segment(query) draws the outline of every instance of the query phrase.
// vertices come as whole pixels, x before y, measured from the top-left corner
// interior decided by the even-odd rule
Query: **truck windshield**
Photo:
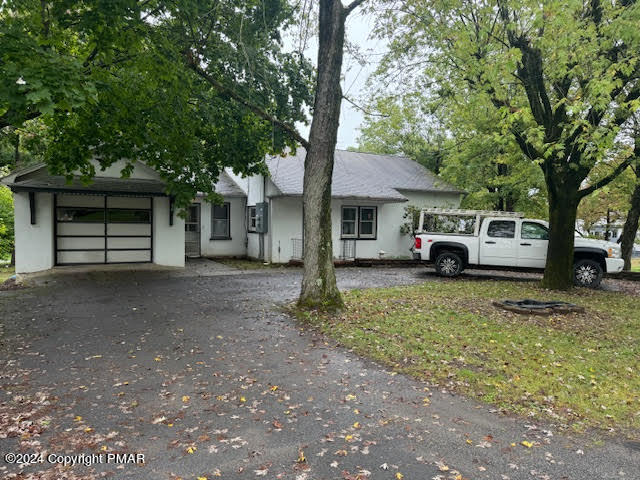
[[[473,235],[475,230],[476,216],[468,216],[445,214],[427,214],[424,216],[423,227],[423,231],[429,233],[457,234],[468,235]]]

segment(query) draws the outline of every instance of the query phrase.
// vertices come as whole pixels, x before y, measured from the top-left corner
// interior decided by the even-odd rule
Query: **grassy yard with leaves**
[[[2,265],[1,267],[0,265],[0,283],[2,283],[14,274],[14,267],[12,266],[6,266]]]
[[[632,259],[632,263],[631,270],[632,271],[640,272],[640,258],[634,258],[636,259]]]
[[[345,292],[346,310],[338,316],[299,313],[302,319],[309,322],[357,353],[371,358],[395,369],[519,414],[550,419],[580,431],[589,427],[614,428],[634,437],[640,433],[640,298],[620,293],[580,289],[566,293],[548,292],[531,283],[502,281],[478,281],[458,279],[454,281],[428,282],[415,286]],[[499,309],[491,305],[492,300],[525,298],[568,301],[586,307],[586,313],[550,316],[520,315]]]

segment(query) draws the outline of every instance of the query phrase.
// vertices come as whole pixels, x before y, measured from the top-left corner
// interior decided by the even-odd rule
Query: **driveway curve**
[[[640,479],[640,452],[636,444],[612,436],[559,434],[552,426],[501,414],[491,407],[436,389],[360,358],[291,320],[279,307],[297,296],[301,273],[297,269],[197,276],[158,272],[115,272],[61,276],[47,284],[24,290],[0,292],[1,341],[0,446],[2,453],[44,453],[31,464],[0,463],[2,478],[102,478],[171,479],[257,478],[306,480],[323,479],[577,479]],[[340,288],[387,286],[437,280],[420,269],[374,268],[338,270]],[[80,465],[63,466],[65,459]]]

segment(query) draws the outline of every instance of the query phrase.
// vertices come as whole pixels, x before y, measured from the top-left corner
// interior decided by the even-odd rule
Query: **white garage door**
[[[143,263],[152,261],[153,240],[152,235],[152,199],[148,197],[129,197],[94,195],[57,194],[55,198],[55,217],[56,265],[111,263]]]

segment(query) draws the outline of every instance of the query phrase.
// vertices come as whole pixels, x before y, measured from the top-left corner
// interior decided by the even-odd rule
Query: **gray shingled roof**
[[[245,197],[246,193],[240,187],[226,172],[222,171],[219,176],[217,183],[215,185],[215,192],[221,195],[228,197]]]
[[[144,195],[165,196],[165,183],[160,180],[136,179],[132,178],[94,177],[89,185],[85,185],[79,178],[74,178],[69,184],[64,176],[53,176],[48,174],[45,164],[39,164],[4,177],[10,181],[3,182],[16,191],[39,191],[85,193],[116,193],[128,195]],[[230,197],[246,196],[246,194],[226,172],[222,171],[215,186],[215,191],[223,196]],[[13,176],[13,183],[9,180]]]
[[[96,194],[117,194],[135,196],[165,196],[165,186],[163,182],[154,180],[138,179],[128,179],[104,177],[95,177],[90,185],[86,185],[77,178],[75,178],[69,183],[65,177],[61,176],[48,176],[39,176],[15,182],[8,185],[13,191],[39,191]]]
[[[405,157],[392,155],[383,155],[336,150],[332,186],[332,197],[337,198],[351,198],[378,199],[384,201],[407,201],[401,190],[414,191],[463,193],[463,191],[447,183],[421,165]],[[304,148],[298,148],[296,154],[283,157],[275,157],[267,159],[271,179],[283,195],[302,195],[305,152]]]

